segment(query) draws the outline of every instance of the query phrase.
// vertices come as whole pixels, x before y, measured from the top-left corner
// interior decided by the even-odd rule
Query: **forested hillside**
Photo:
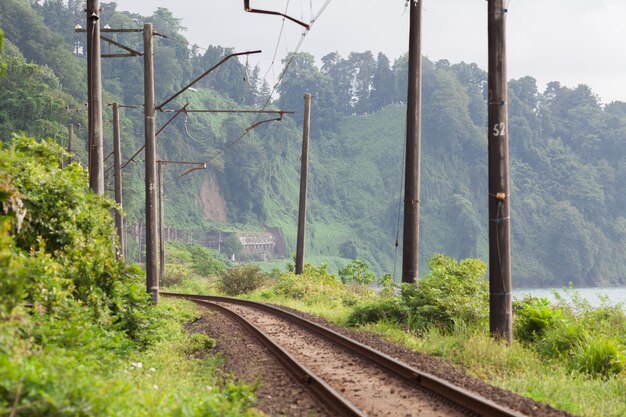
[[[379,272],[393,272],[402,178],[406,79],[406,56],[391,62],[387,56],[364,51],[343,57],[334,52],[320,58],[302,52],[283,61],[290,64],[270,107],[297,111],[293,118],[261,125],[238,140],[254,120],[252,116],[191,114],[180,117],[158,137],[157,151],[161,159],[208,161],[209,168],[180,178],[181,169],[166,166],[166,224],[185,230],[257,230],[264,226],[281,227],[289,252],[294,251],[299,171],[302,95],[307,91],[313,94],[309,208],[309,242],[306,254],[335,266],[354,258],[366,260]],[[626,218],[622,209],[626,202],[626,102],[602,103],[587,86],[565,87],[554,81],[542,92],[530,76],[510,81],[509,93],[512,200],[512,231],[514,286],[549,285],[584,285],[626,284],[626,261],[621,255],[626,237]],[[424,61],[421,260],[438,251],[454,257],[487,257],[487,214],[486,73],[475,64]],[[0,136],[3,141],[19,129],[37,137],[50,136],[65,146],[67,123],[86,125],[84,34],[73,33],[74,24],[84,22],[83,0],[47,1],[3,0],[0,4],[0,27],[5,31],[5,46],[0,62],[8,67],[0,83]],[[161,7],[150,18],[120,11],[115,3],[104,3],[101,23],[116,27],[138,27],[139,22],[152,22],[161,35],[155,43],[156,90],[159,103],[233,50],[233,46],[192,46],[185,40],[182,22]],[[250,68],[233,58],[167,108],[222,109],[257,108],[265,103],[270,91],[258,68]],[[140,58],[103,61],[104,102],[142,105],[142,63]],[[139,224],[143,215],[143,166],[139,162],[124,169],[126,215],[129,230]],[[142,109],[126,108],[123,114],[123,156],[128,159],[143,143]],[[140,36],[125,34],[116,38],[135,49],[142,49]],[[85,130],[78,129],[77,159],[85,161]],[[111,151],[111,125],[105,122],[105,156]],[[172,114],[159,114],[158,127]],[[110,120],[110,108],[105,106],[105,121]],[[111,170],[106,180],[112,185]]]

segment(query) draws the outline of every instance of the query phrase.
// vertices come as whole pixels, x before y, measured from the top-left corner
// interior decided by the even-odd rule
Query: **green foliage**
[[[217,341],[203,333],[195,333],[191,335],[189,343],[187,347],[187,353],[190,355],[200,355],[206,353],[206,351],[215,348]]]
[[[193,306],[165,300],[150,315],[159,330],[145,350],[139,350],[118,330],[100,327],[88,317],[84,318],[80,307],[70,316],[64,319],[44,317],[36,322],[18,315],[0,323],[0,414],[21,417],[38,417],[49,416],[70,417],[79,415],[157,417],[176,415],[193,417],[256,416],[260,414],[251,408],[256,400],[251,387],[237,383],[219,372],[220,359],[205,353],[214,346],[214,341],[205,335],[187,335],[185,325],[198,315]]]
[[[626,368],[626,355],[623,346],[614,340],[601,338],[595,338],[578,344],[574,350],[571,365],[572,369],[588,374],[594,377],[608,378],[622,373]]]
[[[235,259],[240,259],[243,253],[243,246],[236,234],[231,234],[225,238],[222,244],[221,250],[230,260],[234,254]]]
[[[589,333],[583,323],[575,319],[569,318],[559,320],[550,319],[551,325],[543,328],[543,337],[536,340],[537,345],[537,349],[544,357],[565,359],[566,360],[573,355],[574,348],[590,338]],[[514,323],[517,328],[519,317]],[[536,333],[531,336],[536,337]]]
[[[174,264],[166,263],[165,268],[164,275],[160,279],[160,283],[159,283],[161,287],[172,287],[181,284],[182,282],[191,278],[191,275],[186,267],[182,265],[178,264]]]
[[[411,314],[411,309],[398,297],[394,297],[359,305],[351,314],[346,321],[349,326],[357,326],[369,323],[385,322],[406,325]]]
[[[78,97],[85,97],[85,93],[82,89],[86,77],[80,62],[72,53],[72,48],[67,45],[59,35],[44,24],[43,20],[28,3],[20,0],[7,0],[0,3],[0,25],[4,29],[7,40],[18,46],[26,59],[30,62],[35,62],[40,65],[49,67],[57,74],[65,90],[70,92]],[[66,25],[65,30],[72,29],[73,25]]]
[[[546,330],[550,327],[557,321],[562,321],[563,315],[561,310],[550,305],[549,301],[544,298],[526,297],[516,308],[516,319],[514,322],[514,329],[515,337],[523,341],[530,342],[535,342],[544,336]]]
[[[196,246],[191,248],[192,262],[192,270],[197,274],[204,277],[214,276],[226,270],[226,258],[218,252],[214,250],[198,246]]]
[[[407,322],[414,329],[423,330],[429,327],[436,327],[446,330],[452,330],[456,322],[473,323],[483,322],[487,318],[488,306],[488,284],[484,277],[486,270],[485,262],[475,259],[465,259],[459,262],[449,257],[439,254],[429,259],[430,272],[414,285],[405,285],[400,294],[412,313]]]
[[[0,80],[0,140],[4,141],[8,140],[12,132],[23,131],[39,137],[51,137],[59,140],[67,136],[67,124],[70,117],[66,107],[75,107],[75,100],[61,90],[58,79],[54,73],[48,68],[27,63],[25,59],[18,55],[0,55],[0,66],[7,68]]]
[[[396,284],[392,275],[388,273],[381,275],[377,280],[377,284],[381,287],[380,295],[383,297],[390,297],[394,295],[396,290],[398,287]]]
[[[112,416],[223,416],[258,415],[251,407],[256,399],[251,388],[217,376],[218,359],[191,360],[215,345],[215,341],[204,335],[184,337],[184,324],[197,316],[194,312],[182,307],[152,306],[140,280],[140,271],[114,259],[114,229],[109,211],[113,205],[109,200],[86,191],[86,175],[77,163],[61,169],[58,164],[66,155],[59,146],[49,141],[38,142],[31,138],[17,136],[0,151],[0,414],[19,416],[66,416],[89,415]],[[212,386],[211,392],[198,393],[198,387]]]
[[[488,295],[487,283],[483,278],[487,268],[483,262],[473,259],[466,259],[460,262],[443,255],[436,255],[429,260],[431,272],[421,279],[414,285],[403,285],[400,296],[383,300],[373,304],[357,307],[347,321],[352,325],[371,323],[382,319],[400,323],[409,328],[422,332],[430,328],[437,328],[447,332],[464,323],[475,325],[484,321],[487,317]]]
[[[225,294],[231,296],[235,296],[249,293],[262,287],[268,283],[268,276],[260,271],[259,267],[255,265],[240,265],[221,273],[218,280],[218,289]]]
[[[109,200],[86,192],[86,174],[79,165],[73,164],[64,169],[59,169],[59,163],[67,155],[60,147],[49,141],[38,142],[31,138],[17,136],[4,149],[0,149],[0,177],[4,186],[1,208],[14,219],[10,237],[3,237],[8,243],[8,251],[3,251],[3,258],[11,267],[7,281],[16,300],[32,303],[42,309],[60,314],[66,309],[80,303],[90,307],[96,320],[104,324],[113,322],[133,336],[138,334],[139,329],[147,325],[147,318],[143,312],[147,307],[147,298],[141,289],[138,271],[116,260],[112,238],[114,230],[109,210],[114,206]],[[4,307],[10,312],[10,303]],[[16,198],[23,202],[16,204]]]
[[[209,278],[217,275],[226,270],[227,262],[226,257],[215,250],[192,244],[186,244],[175,241],[170,241],[166,243],[166,248],[165,252],[166,256],[165,273],[161,280],[161,285],[167,287],[178,286],[194,277]]]
[[[4,34],[2,30],[0,28],[0,53],[2,53],[2,49],[3,39]],[[0,64],[0,78],[3,75],[6,68],[6,64],[2,63],[4,64]]]
[[[368,265],[366,262],[359,260],[354,260],[342,268],[338,272],[339,278],[343,284],[350,283],[355,283],[363,285],[367,285],[372,284],[375,280],[375,275],[368,269]]]
[[[569,369],[578,371],[597,378],[608,378],[620,374],[626,368],[624,331],[626,331],[626,312],[622,306],[612,306],[604,305],[594,308],[581,298],[575,290],[569,288],[568,295],[572,297],[570,303],[560,294],[555,294],[558,302],[555,306],[543,298],[527,297],[515,303],[514,328],[515,337],[537,351],[542,357],[558,361],[566,365]]]

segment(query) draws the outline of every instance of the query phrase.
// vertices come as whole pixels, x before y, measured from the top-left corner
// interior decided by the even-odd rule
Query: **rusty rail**
[[[484,417],[528,417],[519,412],[500,405],[486,398],[462,388],[431,374],[416,369],[387,355],[361,343],[348,338],[332,330],[277,307],[246,300],[217,296],[182,294],[178,293],[160,292],[162,296],[188,299],[195,302],[207,302],[215,306],[211,301],[229,303],[253,308],[264,311],[298,325],[343,348],[358,355],[364,359],[375,364],[410,383],[431,392],[468,410]],[[230,310],[224,309],[234,314]]]
[[[292,356],[276,344],[266,335],[263,332],[236,313],[226,308],[208,301],[191,297],[183,297],[205,307],[207,307],[219,312],[229,317],[238,323],[264,346],[268,348],[271,353],[294,378],[308,389],[335,415],[349,417],[366,417],[366,415],[349,402],[335,390],[309,370]],[[171,296],[167,293],[160,293],[165,296]]]

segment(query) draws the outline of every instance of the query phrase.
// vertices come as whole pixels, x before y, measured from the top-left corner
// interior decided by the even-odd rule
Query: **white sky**
[[[537,79],[541,91],[547,82],[556,80],[572,88],[580,83],[588,84],[603,102],[626,99],[626,0],[508,0],[508,37],[509,79],[529,75]],[[215,45],[234,47],[236,51],[262,49],[264,53],[250,57],[250,65],[260,64],[264,73],[271,63],[282,21],[281,17],[245,13],[242,0],[117,0],[118,9],[149,15],[158,7],[166,7],[187,26],[186,38],[200,46]],[[384,52],[392,61],[408,49],[408,11],[404,14],[405,0],[333,0],[312,28],[300,50],[314,54],[318,60],[330,51],[338,51],[344,58],[352,51]],[[433,60],[447,59],[451,62],[475,62],[485,70],[487,61],[487,2],[483,0],[422,0],[424,4],[423,54]],[[288,2],[290,15],[308,21],[311,17],[311,4],[315,15],[326,0],[250,0],[252,8],[284,11]],[[287,20],[274,67],[270,72],[270,85],[281,70],[280,60],[296,47],[301,31],[299,26]]]

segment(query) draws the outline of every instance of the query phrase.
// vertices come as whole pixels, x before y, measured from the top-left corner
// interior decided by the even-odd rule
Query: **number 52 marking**
[[[495,136],[505,136],[506,132],[506,124],[504,123],[496,123],[494,126],[492,132],[494,137]]]

